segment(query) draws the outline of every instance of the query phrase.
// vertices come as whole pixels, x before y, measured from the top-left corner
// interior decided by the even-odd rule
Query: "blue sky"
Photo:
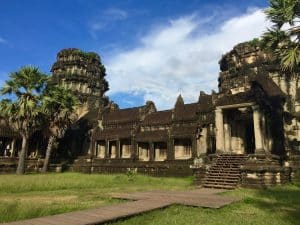
[[[177,95],[181,92],[186,102],[196,101],[200,90],[210,91],[217,88],[218,62],[221,56],[239,42],[248,40],[261,34],[268,24],[261,10],[267,6],[269,2],[262,0],[241,0],[237,1],[229,0],[127,0],[42,0],[0,0],[0,84],[7,79],[8,73],[16,70],[25,65],[35,65],[45,72],[50,73],[51,64],[55,61],[56,53],[63,48],[75,47],[87,51],[93,51],[99,53],[106,68],[111,90],[106,94],[122,107],[129,107],[143,104],[147,100],[154,100],[160,109],[172,107]]]

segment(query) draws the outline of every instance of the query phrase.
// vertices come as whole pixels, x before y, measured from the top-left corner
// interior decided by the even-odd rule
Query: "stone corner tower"
[[[108,98],[104,95],[108,89],[108,82],[105,80],[106,72],[104,65],[101,62],[100,56],[93,52],[84,52],[79,49],[73,48],[67,48],[69,49],[64,49],[58,52],[56,61],[53,65],[51,71],[53,75],[53,82],[56,84],[60,84],[73,91],[78,98],[80,102],[80,106],[77,111],[79,118],[85,114],[90,111],[97,110],[101,108],[107,104]]]

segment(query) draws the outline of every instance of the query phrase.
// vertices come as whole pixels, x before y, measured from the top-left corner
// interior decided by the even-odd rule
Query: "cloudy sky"
[[[236,44],[260,36],[269,24],[262,11],[268,4],[268,0],[129,0],[25,0],[0,0],[0,86],[7,78],[9,73],[16,70],[25,65],[35,65],[48,74],[55,59],[56,53],[63,48],[75,47],[87,51],[93,51],[99,53],[107,70],[107,79],[110,85],[110,91],[106,94],[123,108],[141,105],[147,100],[153,100],[159,109],[172,108],[179,93],[183,95],[185,102],[197,101],[200,89],[209,92],[217,89],[217,80],[219,69],[218,61],[222,55],[227,52]]]

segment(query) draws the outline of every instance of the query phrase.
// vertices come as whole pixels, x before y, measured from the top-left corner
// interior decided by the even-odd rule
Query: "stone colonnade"
[[[190,145],[186,146],[180,142],[176,144],[174,140],[182,140],[180,139],[175,139],[161,141],[150,141],[144,142],[142,141],[134,142],[130,139],[128,139],[128,143],[124,143],[122,139],[106,140],[101,140],[95,141],[94,147],[94,151],[90,151],[90,154],[94,155],[98,158],[103,159],[126,159],[138,157],[137,158],[142,161],[160,161],[178,159],[188,159],[192,157],[193,153],[193,149],[195,148],[196,142],[191,139],[182,139],[185,140],[189,140]],[[172,154],[168,153],[172,151]]]

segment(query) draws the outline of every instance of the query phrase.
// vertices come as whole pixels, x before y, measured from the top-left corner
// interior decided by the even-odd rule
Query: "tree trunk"
[[[28,148],[28,143],[29,139],[26,135],[22,136],[22,146],[21,151],[19,155],[18,167],[17,168],[16,174],[21,175],[25,173],[25,163],[26,155]]]
[[[43,167],[41,172],[43,173],[47,172],[48,168],[51,155],[53,148],[54,143],[55,145],[56,137],[52,135],[53,136],[49,136],[51,137],[49,138],[47,147],[46,151],[46,155],[44,161]]]

